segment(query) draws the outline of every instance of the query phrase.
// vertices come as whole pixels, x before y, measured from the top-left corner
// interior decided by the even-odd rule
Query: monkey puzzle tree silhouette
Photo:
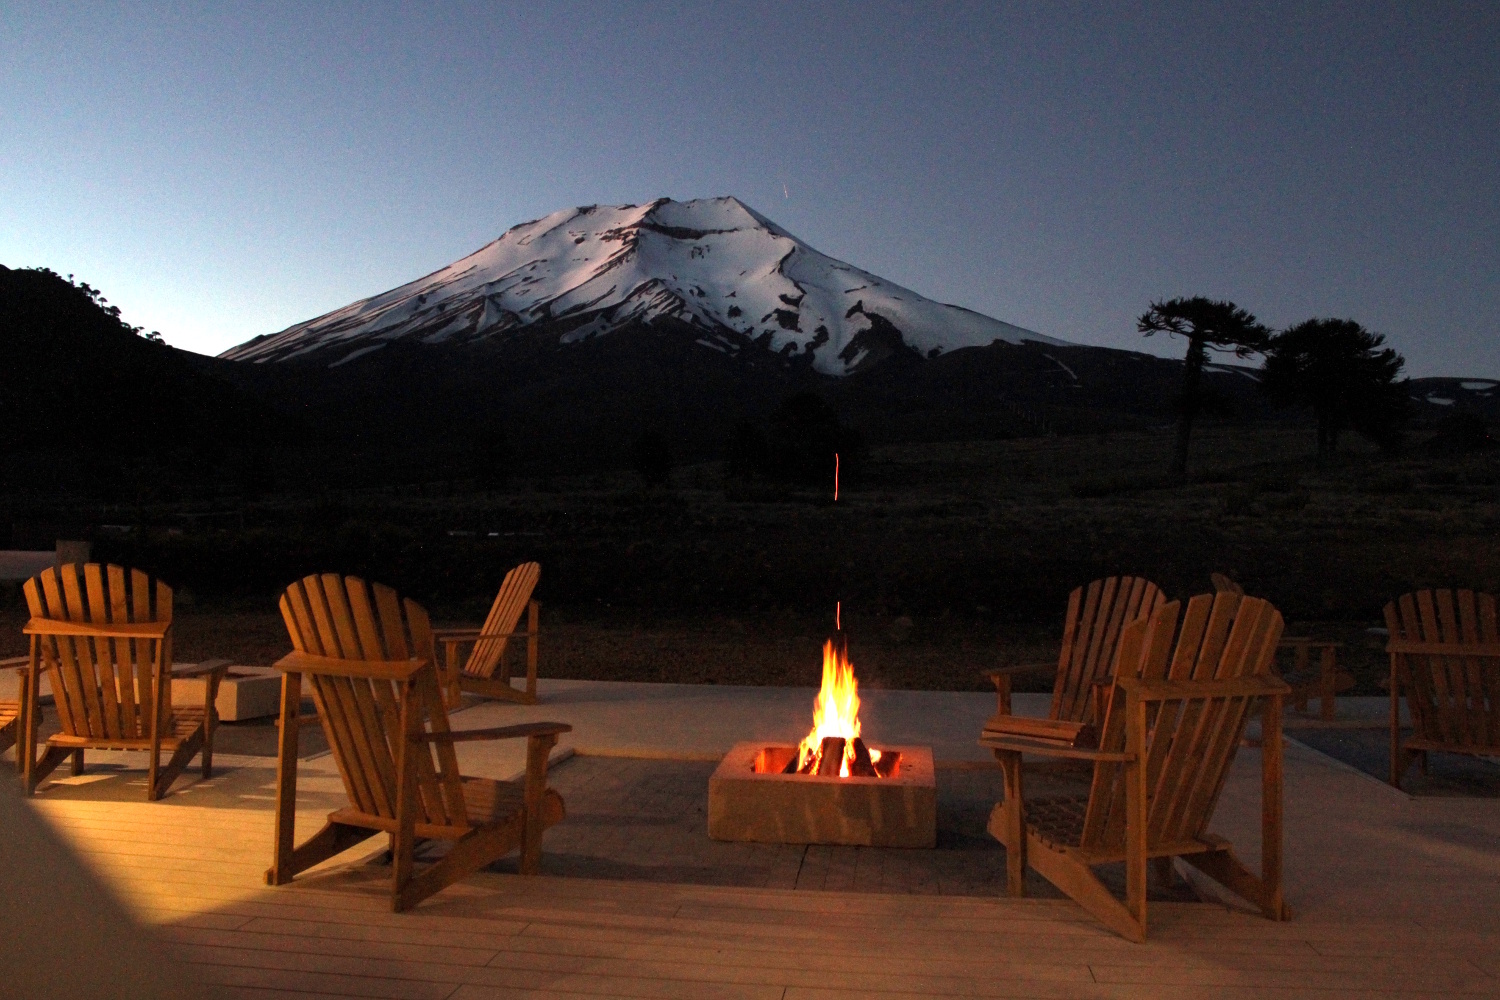
[[[1192,424],[1204,405],[1202,376],[1208,350],[1232,351],[1241,358],[1263,350],[1270,337],[1270,330],[1248,312],[1231,302],[1212,300],[1199,296],[1152,303],[1148,311],[1137,318],[1138,331],[1147,336],[1162,332],[1187,338],[1188,347],[1184,362],[1183,382],[1178,402],[1178,427],[1171,469],[1173,474],[1180,477],[1186,474]]]
[[[1398,446],[1409,407],[1408,391],[1403,381],[1398,380],[1405,358],[1385,345],[1384,335],[1372,333],[1353,320],[1312,319],[1289,328],[1271,339],[1262,370],[1262,389],[1283,405],[1305,405],[1313,409],[1317,422],[1317,459],[1322,464],[1335,454],[1340,433],[1349,427],[1389,451]]]

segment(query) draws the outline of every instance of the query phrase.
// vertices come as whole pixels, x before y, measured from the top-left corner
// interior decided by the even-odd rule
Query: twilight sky
[[[1500,5],[1456,3],[1241,5],[883,4],[255,4],[0,4],[0,264],[48,267],[100,287],[126,318],[187,349],[210,354],[430,273],[526,221],[568,206],[733,194],[822,251],[936,298],[1072,341],[1181,354],[1181,345],[1137,336],[1133,320],[1153,298],[1198,294],[1231,298],[1276,327],[1315,316],[1352,317],[1389,336],[1415,375],[1500,376]]]

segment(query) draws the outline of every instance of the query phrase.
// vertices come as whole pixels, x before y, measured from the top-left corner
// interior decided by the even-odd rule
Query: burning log
[[[821,742],[816,773],[817,775],[838,777],[841,769],[846,741],[843,737],[830,736],[824,738]]]
[[[877,777],[878,775],[870,753],[862,738],[856,737],[853,741],[853,751],[854,757],[850,770],[850,776],[863,777]]]
[[[899,752],[887,750],[882,752],[880,758],[874,765],[877,776],[884,778],[891,777],[896,771],[903,755]]]

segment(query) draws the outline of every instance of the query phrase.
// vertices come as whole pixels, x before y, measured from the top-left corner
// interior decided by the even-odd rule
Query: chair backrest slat
[[[348,673],[310,674],[316,705],[351,803],[359,811],[394,820],[399,794],[400,755],[405,736],[401,729],[402,698],[414,698],[419,721],[433,731],[448,731],[446,712],[438,695],[430,621],[425,611],[413,601],[403,601],[388,587],[367,584],[356,578],[329,574],[307,577],[288,587],[279,604],[295,650],[320,656],[351,661]],[[418,822],[454,826],[468,824],[456,754],[451,745],[408,747],[416,774]],[[358,661],[401,661],[416,656],[425,662],[408,686],[361,669]]]
[[[526,562],[515,567],[507,573],[481,630],[481,634],[506,635],[513,633],[539,579],[540,565],[535,562]],[[463,673],[470,676],[488,678],[493,676],[507,647],[507,638],[477,640],[463,668]]]
[[[64,734],[99,740],[148,738],[158,670],[170,668],[170,632],[161,638],[116,639],[101,635],[34,636]],[[99,626],[101,630],[113,625],[172,621],[171,588],[137,570],[130,572],[128,588],[126,571],[117,565],[69,564],[47,570],[26,582],[24,589],[32,617]],[[171,716],[170,690],[168,685],[157,716],[164,732],[170,732]]]
[[[144,729],[137,706],[144,702],[141,696],[136,664],[138,640],[119,639],[113,642],[112,654],[117,667],[119,709],[122,720],[122,729],[139,730]],[[108,621],[114,624],[125,624],[131,620],[128,589],[123,568],[111,564],[106,569],[109,609]],[[143,681],[149,686],[149,675]]]
[[[1249,696],[1217,697],[1189,695],[1182,698],[1147,702],[1142,764],[1145,769],[1148,848],[1201,837],[1213,812],[1255,699]],[[1159,606],[1148,619],[1139,619],[1125,627],[1116,676],[1186,683],[1270,674],[1283,625],[1280,614],[1265,601],[1226,591],[1192,598],[1184,611],[1178,601]],[[1125,843],[1126,803],[1125,766],[1106,762],[1096,764],[1081,840],[1084,850],[1119,851]],[[1100,748],[1117,752],[1127,750],[1126,713],[1128,700],[1122,687],[1112,687],[1100,740]]]
[[[315,705],[322,721],[326,739],[337,764],[351,802],[361,811],[378,814],[376,798],[368,782],[368,777],[355,752],[343,703],[336,688],[336,678],[315,674],[313,681]]]
[[[1241,696],[1209,700],[1216,715],[1216,729],[1191,779],[1181,783],[1190,787],[1184,809],[1171,815],[1163,829],[1163,836],[1178,841],[1194,838],[1204,832],[1222,791],[1228,772],[1255,703],[1255,698]],[[1265,600],[1247,599],[1239,602],[1232,629],[1219,660],[1213,679],[1266,676],[1272,673],[1276,649],[1284,624],[1278,611]],[[1195,762],[1185,757],[1182,762],[1183,773],[1193,768]]]
[[[1074,590],[1070,595],[1050,714],[1051,718],[1079,722],[1088,720],[1093,708],[1092,689],[1096,683],[1110,681],[1124,627],[1136,619],[1147,616],[1165,600],[1160,589],[1150,581],[1137,577],[1112,577],[1096,580]]]
[[[1398,686],[1406,698],[1415,737],[1459,748],[1500,749],[1500,659],[1464,654],[1461,650],[1441,653],[1395,653],[1392,660]],[[1384,613],[1391,640],[1462,645],[1488,645],[1500,643],[1495,595],[1467,590],[1426,590],[1405,594],[1386,605]]]
[[[86,724],[86,731],[79,734],[98,738],[108,735],[103,716],[103,707],[92,641],[85,638],[67,637],[63,643],[69,650],[74,667],[77,688],[82,694],[82,709]],[[76,622],[89,622],[82,590],[79,583],[76,564],[68,564],[60,568],[67,619]]]
[[[101,696],[102,722],[105,734],[115,738],[134,734],[134,720],[124,720],[120,709],[119,684],[113,639],[105,637],[97,637],[92,640],[94,665],[98,690]],[[89,620],[98,623],[109,623],[110,619],[103,575],[98,564],[88,564],[84,567],[86,584],[85,590],[89,611]],[[122,733],[122,722],[129,727],[129,733]]]
[[[1212,572],[1210,576],[1215,592],[1231,592],[1241,596],[1245,594],[1243,586],[1233,579],[1220,572]]]
[[[1175,781],[1186,761],[1195,758],[1212,737],[1217,722],[1213,712],[1201,704],[1168,702],[1161,705],[1155,718],[1156,738],[1151,739],[1147,773],[1147,787],[1153,801],[1162,805],[1151,813],[1147,834],[1160,839],[1187,808],[1188,795]],[[1189,600],[1178,642],[1166,678],[1173,681],[1202,679],[1214,669],[1214,657],[1227,639],[1237,601],[1199,598]],[[1173,726],[1176,732],[1168,739],[1165,735]]]

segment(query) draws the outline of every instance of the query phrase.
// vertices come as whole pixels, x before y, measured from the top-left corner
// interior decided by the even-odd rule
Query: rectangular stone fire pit
[[[936,841],[936,793],[932,753],[928,747],[874,747],[884,753],[900,753],[897,771],[889,777],[830,777],[779,773],[796,752],[795,746],[748,742],[735,745],[710,778],[708,820],[710,837],[715,840],[917,848],[933,848]]]

